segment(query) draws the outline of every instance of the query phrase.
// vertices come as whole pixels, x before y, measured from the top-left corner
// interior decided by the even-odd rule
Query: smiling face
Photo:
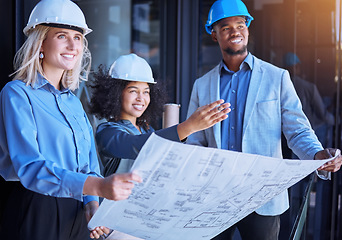
[[[48,33],[46,38],[42,44],[41,51],[44,55],[42,62],[43,69],[46,76],[61,76],[64,70],[70,70],[74,68],[79,58],[81,57],[83,49],[83,35],[79,32],[74,30],[58,28],[51,28]]]
[[[243,17],[236,17],[231,17],[225,18],[219,21],[214,27],[212,33],[212,38],[214,41],[219,43],[221,50],[223,54],[234,55],[238,55],[247,56],[247,48],[249,32]]]
[[[122,97],[121,112],[120,117],[121,119],[125,119],[131,121],[133,125],[136,125],[136,122],[137,118],[141,116],[147,108],[150,102],[150,90],[149,85],[145,82],[130,82],[125,88],[122,93]]]

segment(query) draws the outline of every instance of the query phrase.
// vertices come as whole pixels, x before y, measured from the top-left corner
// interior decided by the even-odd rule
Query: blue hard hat
[[[254,18],[250,15],[244,3],[240,0],[217,0],[211,7],[208,15],[208,19],[206,25],[205,24],[206,31],[210,34],[211,34],[212,28],[212,24],[224,18],[238,16],[244,16],[246,19],[246,25],[248,28],[251,22]]]
[[[302,62],[300,60],[298,57],[295,53],[291,52],[289,52],[284,55],[284,61],[285,67],[289,67],[295,65]]]

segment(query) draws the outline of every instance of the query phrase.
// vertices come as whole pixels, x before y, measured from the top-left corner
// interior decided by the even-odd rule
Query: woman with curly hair
[[[151,68],[144,59],[134,54],[130,54],[121,56],[113,63],[107,75],[103,65],[95,75],[95,81],[93,85],[93,93],[91,103],[91,111],[98,119],[105,119],[108,121],[99,125],[96,132],[96,139],[99,151],[104,168],[103,174],[106,176],[116,172],[116,173],[129,171],[139,151],[150,135],[153,132],[160,136],[173,141],[183,141],[192,133],[208,128],[221,121],[227,118],[227,113],[230,112],[229,103],[223,103],[223,100],[219,100],[198,109],[185,121],[177,125],[168,128],[155,131],[151,125],[155,123],[162,113],[166,95],[163,89],[154,81]]]

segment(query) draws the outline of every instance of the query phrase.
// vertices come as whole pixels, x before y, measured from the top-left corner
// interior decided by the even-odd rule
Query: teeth
[[[75,55],[71,55],[65,54],[61,56],[72,59],[74,56]]]
[[[142,110],[143,106],[141,105],[133,105],[133,107],[139,110]]]

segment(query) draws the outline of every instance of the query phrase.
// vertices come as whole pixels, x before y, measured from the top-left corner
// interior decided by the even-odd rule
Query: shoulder
[[[100,123],[97,128],[99,131],[99,129],[112,128],[122,128],[122,125],[117,122],[107,122],[109,121],[101,123]]]
[[[13,80],[9,82],[3,87],[4,88],[0,91],[2,92],[13,91],[18,91],[22,90],[21,91],[26,89],[27,88],[31,88],[31,86],[26,86],[26,85],[23,81],[19,80]]]
[[[289,72],[287,70],[270,63],[263,60],[257,58],[257,57],[253,56],[254,62],[254,64],[252,72],[252,79],[262,77],[263,81],[276,82],[290,82],[291,80]]]
[[[198,84],[202,87],[206,88],[209,83],[211,79],[218,79],[219,73],[219,68],[220,64],[218,64],[212,69],[201,77],[197,78],[194,84]]]
[[[99,133],[107,130],[114,131],[121,131],[129,133],[131,132],[131,128],[135,126],[132,125],[132,123],[130,127],[129,123],[124,122],[120,121],[116,121],[118,122],[104,122],[98,125],[96,133]]]
[[[282,72],[286,72],[287,70],[284,69],[273,64],[266,61],[262,60],[258,58],[253,55],[254,65],[255,68],[258,69],[264,69],[268,71]]]
[[[269,75],[283,76],[283,77],[285,76],[289,78],[290,76],[289,72],[285,69],[277,66],[273,64],[260,59],[254,56],[253,55],[254,62],[254,66],[253,70],[255,71],[259,71],[265,73]]]
[[[2,88],[1,93],[1,98],[17,98],[15,99],[23,98],[27,98],[28,94],[29,96],[28,92],[32,90],[31,86],[27,86],[23,81],[19,80],[14,80],[9,82]]]
[[[219,74],[219,68],[220,64],[217,65],[212,69],[201,77],[196,80],[197,82],[197,80],[206,79]]]

